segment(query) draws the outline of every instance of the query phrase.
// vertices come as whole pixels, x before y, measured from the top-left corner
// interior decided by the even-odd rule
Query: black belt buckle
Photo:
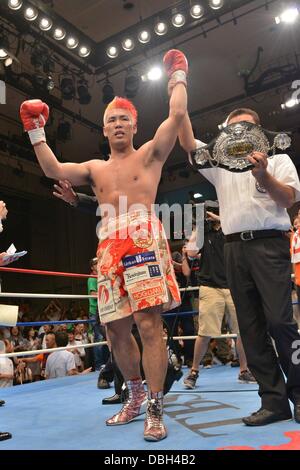
[[[245,231],[240,233],[240,237],[242,241],[246,241],[253,240],[254,238],[254,236],[253,231]]]

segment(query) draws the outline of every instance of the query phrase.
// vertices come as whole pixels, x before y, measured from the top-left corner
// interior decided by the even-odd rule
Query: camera
[[[204,204],[204,228],[205,232],[208,232],[212,230],[214,225],[217,221],[212,220],[207,213],[207,212],[211,212],[217,215],[219,215],[219,205],[218,201],[207,200]]]

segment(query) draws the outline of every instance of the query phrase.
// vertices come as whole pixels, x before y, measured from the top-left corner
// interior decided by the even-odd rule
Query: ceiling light
[[[9,0],[8,3],[9,8],[13,10],[17,10],[21,8],[22,6],[23,1],[21,0]]]
[[[85,58],[89,56],[91,52],[91,49],[89,47],[85,46],[81,46],[79,50],[79,56],[83,58]]]
[[[295,22],[299,14],[299,10],[295,7],[292,7],[285,10],[277,17],[275,17],[275,22],[278,24],[282,22],[287,24],[291,24]]]
[[[115,95],[113,87],[111,83],[108,79],[107,80],[102,89],[103,96],[102,100],[104,104],[108,104],[114,99]]]
[[[32,7],[27,7],[24,13],[25,20],[26,18],[29,21],[34,21],[38,16],[38,10]]]
[[[204,13],[204,10],[202,6],[198,4],[196,4],[192,6],[190,10],[190,13],[193,18],[198,19],[202,17]]]
[[[8,53],[7,53],[6,49],[0,48],[0,60],[3,60],[7,58],[8,57]]]
[[[159,80],[162,76],[162,71],[160,67],[153,67],[152,70],[151,68],[147,74],[147,79],[151,81],[155,81]]]
[[[67,44],[66,44],[69,49],[75,49],[78,45],[79,42],[78,39],[72,36],[69,36],[67,40]]]
[[[83,105],[88,105],[91,101],[92,98],[89,92],[87,82],[83,79],[81,80],[80,80],[77,87],[77,91],[79,100],[79,103]]]
[[[117,47],[115,46],[111,46],[107,49],[106,53],[108,57],[112,58],[116,58],[118,56],[119,52]]]
[[[174,15],[173,14],[172,21],[173,26],[178,27],[182,27],[185,23],[185,16],[180,13],[178,13]]]
[[[58,27],[57,29],[56,27],[53,33],[53,35],[54,39],[59,40],[60,40],[64,39],[66,35],[66,31],[62,28]]]
[[[65,100],[72,100],[75,96],[75,87],[73,79],[70,77],[63,77],[60,83],[60,87],[62,95],[62,98]]]
[[[154,30],[157,35],[163,35],[167,33],[168,28],[166,23],[162,22],[158,22],[155,26]]]
[[[6,58],[4,63],[5,67],[9,67],[11,64],[12,66],[13,60],[11,57],[8,57]]]
[[[138,40],[143,44],[148,43],[150,40],[151,36],[149,32],[150,31],[144,30],[142,30],[138,35]]]
[[[131,38],[127,38],[122,41],[122,46],[125,51],[129,51],[133,50],[134,46],[134,42]]]
[[[40,29],[44,31],[47,31],[51,29],[53,24],[52,20],[48,18],[44,17],[40,20],[39,25]]]
[[[216,10],[222,8],[224,4],[224,0],[209,0],[209,4],[210,8],[211,8]]]

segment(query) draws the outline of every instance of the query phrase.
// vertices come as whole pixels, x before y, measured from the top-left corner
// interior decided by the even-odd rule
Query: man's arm
[[[70,182],[66,180],[62,181],[59,181],[59,184],[54,186],[55,191],[53,193],[54,196],[64,201],[69,204],[73,207],[83,211],[89,213],[95,214],[98,206],[97,197],[88,195],[82,193],[78,193],[74,191]]]
[[[44,129],[46,123],[49,115],[49,109],[47,105],[40,100],[31,100],[23,102],[20,109],[20,115],[25,129],[28,133],[36,155],[42,169],[47,177],[59,180],[68,179],[75,185],[90,184],[90,177],[89,162],[79,164],[71,163],[60,163],[50,148],[46,143],[46,139]]]
[[[190,119],[188,114],[187,111],[182,121],[178,134],[180,144],[183,149],[188,153],[195,150],[196,148],[196,144],[194,135]]]
[[[267,157],[265,154],[258,152],[253,152],[248,158],[249,160],[254,166],[252,173],[259,185],[263,187],[267,191],[270,196],[278,205],[282,207],[287,208],[291,207],[295,202],[295,189],[288,185],[282,183],[275,178],[267,171],[268,161]]]
[[[183,53],[176,50],[172,50],[167,53],[164,58],[164,63],[169,77],[174,83],[170,98],[169,111],[169,116],[159,127],[150,145],[150,150],[152,159],[164,163],[168,157],[175,144],[180,126],[186,113],[187,107],[186,76],[188,69],[187,61]]]

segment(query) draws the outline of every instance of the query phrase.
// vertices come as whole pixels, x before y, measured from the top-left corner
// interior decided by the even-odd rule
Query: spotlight
[[[155,26],[154,30],[157,35],[163,35],[167,33],[168,28],[166,23],[162,22],[158,22]]]
[[[211,8],[216,10],[222,8],[224,4],[224,0],[209,0],[209,4],[210,8]]]
[[[102,101],[103,101],[104,104],[108,104],[114,99],[115,95],[112,84],[107,80],[102,89],[103,97]]]
[[[49,92],[53,90],[55,87],[55,83],[52,77],[50,76],[49,75],[45,81],[45,84],[46,88]]]
[[[7,58],[8,56],[8,54],[6,50],[2,48],[0,48],[0,60],[3,60]]]
[[[292,7],[285,10],[277,17],[275,17],[275,21],[277,25],[278,24],[282,22],[287,24],[291,24],[295,22],[298,17],[299,13],[299,11],[296,7]]]
[[[60,87],[62,95],[62,98],[65,100],[72,100],[75,96],[75,87],[73,79],[69,77],[65,77],[61,80],[60,85]]]
[[[89,47],[85,46],[81,46],[79,50],[79,56],[83,58],[85,58],[89,56],[91,52],[91,49]]]
[[[138,37],[139,42],[141,42],[143,44],[148,43],[150,40],[151,36],[148,30],[143,30],[139,32]]]
[[[86,105],[90,103],[91,101],[91,96],[89,93],[87,83],[85,80],[80,80],[78,85],[77,90],[79,101],[80,104]]]
[[[138,91],[141,79],[136,70],[129,70],[125,79],[125,85],[124,92],[127,98],[131,99],[135,97]]]
[[[69,122],[65,121],[61,121],[58,126],[57,131],[57,139],[63,142],[70,140],[71,140],[71,125]]]
[[[159,80],[162,76],[162,72],[161,68],[156,66],[156,67],[151,68],[147,74],[142,76],[142,80],[145,81],[149,80],[150,81],[155,81]]]
[[[36,45],[33,47],[33,51],[31,55],[31,63],[35,68],[39,68],[43,66],[49,58],[49,56],[48,49],[40,45]]]
[[[38,16],[38,11],[37,9],[32,7],[27,7],[24,13],[25,20],[26,18],[29,21],[34,21]]]
[[[204,13],[204,11],[203,7],[199,4],[196,4],[192,6],[190,10],[190,13],[193,18],[198,19],[202,17]]]
[[[64,39],[66,35],[66,31],[62,28],[58,27],[57,29],[56,27],[53,33],[54,40],[55,39],[59,41]]]
[[[107,49],[106,53],[109,58],[116,58],[118,56],[119,52],[117,47],[115,46],[111,46]]]
[[[42,31],[47,31],[51,29],[53,24],[52,20],[48,18],[44,17],[40,19],[39,26]]]
[[[122,46],[125,51],[130,51],[134,49],[134,42],[131,38],[127,38],[122,41]]]
[[[174,15],[173,14],[172,21],[173,26],[178,27],[182,27],[185,23],[185,16],[180,13],[178,13]]]
[[[4,60],[7,59],[9,55],[8,50],[9,52],[9,43],[7,38],[5,37],[0,37],[0,60]]]
[[[285,103],[281,104],[281,108],[284,109],[289,109],[293,107],[294,107],[300,103],[300,100],[292,98],[288,100]]]
[[[12,65],[13,61],[14,60],[10,57],[7,57],[4,62],[5,67],[10,67],[8,66]]]
[[[70,36],[69,38],[68,36],[67,42],[66,44],[69,49],[75,49],[78,45],[79,42],[78,39],[72,36]]]
[[[8,4],[9,8],[13,10],[17,10],[21,8],[22,6],[23,1],[21,0],[8,0]]]

